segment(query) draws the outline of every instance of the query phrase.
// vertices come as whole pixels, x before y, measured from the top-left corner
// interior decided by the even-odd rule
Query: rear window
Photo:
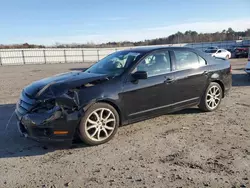
[[[199,62],[200,67],[201,66],[205,66],[206,64],[206,62],[202,57],[198,56]]]
[[[194,68],[198,68],[198,67],[206,65],[206,61],[204,59],[193,52],[189,51],[174,51],[176,59],[176,69],[179,70],[189,69]]]

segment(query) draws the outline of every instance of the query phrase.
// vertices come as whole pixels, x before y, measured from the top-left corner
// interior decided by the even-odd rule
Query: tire
[[[197,106],[203,111],[208,112],[215,111],[219,106],[221,102],[223,93],[221,86],[217,83],[215,82],[211,82],[204,93],[202,97],[199,105]],[[214,105],[215,104],[217,105]]]
[[[113,138],[116,133],[119,126],[119,115],[115,109],[115,108],[110,105],[106,103],[96,103],[87,109],[87,110],[84,116],[81,120],[78,130],[79,136],[82,141],[88,145],[92,146],[102,144],[107,142]]]

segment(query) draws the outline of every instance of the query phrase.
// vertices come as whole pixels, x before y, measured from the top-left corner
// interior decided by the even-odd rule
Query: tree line
[[[48,47],[57,48],[87,48],[100,47],[98,48],[107,47],[120,47],[137,46],[158,45],[167,44],[190,43],[213,42],[219,41],[240,40],[244,37],[250,37],[250,28],[245,31],[235,31],[231,28],[226,29],[228,30],[224,30],[220,32],[208,33],[199,33],[195,31],[191,31],[191,30],[183,32],[178,31],[178,32],[167,37],[141,41],[135,42],[128,41],[118,42],[111,42],[99,44],[94,44],[96,43],[89,42],[85,44],[75,44],[77,43],[69,44],[65,44],[55,43],[57,44],[50,46],[46,46]],[[37,45],[25,43],[24,44],[8,45],[0,45],[0,49],[7,48],[43,48],[47,47],[43,45]]]

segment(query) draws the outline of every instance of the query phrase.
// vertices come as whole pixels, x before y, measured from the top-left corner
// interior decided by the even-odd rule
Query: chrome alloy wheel
[[[219,105],[221,98],[220,94],[221,96],[220,88],[215,85],[213,86],[209,89],[207,93],[206,100],[207,105],[210,109],[214,109]]]
[[[86,135],[93,141],[102,141],[110,137],[114,130],[116,125],[116,120],[115,116],[112,111],[106,108],[99,108],[90,113],[90,114],[87,118],[86,122],[85,123],[85,127]]]

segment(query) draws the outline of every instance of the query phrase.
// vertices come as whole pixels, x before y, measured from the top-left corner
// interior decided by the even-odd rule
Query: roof
[[[148,46],[144,47],[137,47],[129,49],[126,49],[126,51],[142,52],[146,53],[156,50],[166,49],[168,50],[172,49],[171,50],[177,49],[181,49],[179,48],[184,49],[190,49],[188,50],[192,49],[193,51],[193,48],[185,47],[178,47],[162,46]]]

